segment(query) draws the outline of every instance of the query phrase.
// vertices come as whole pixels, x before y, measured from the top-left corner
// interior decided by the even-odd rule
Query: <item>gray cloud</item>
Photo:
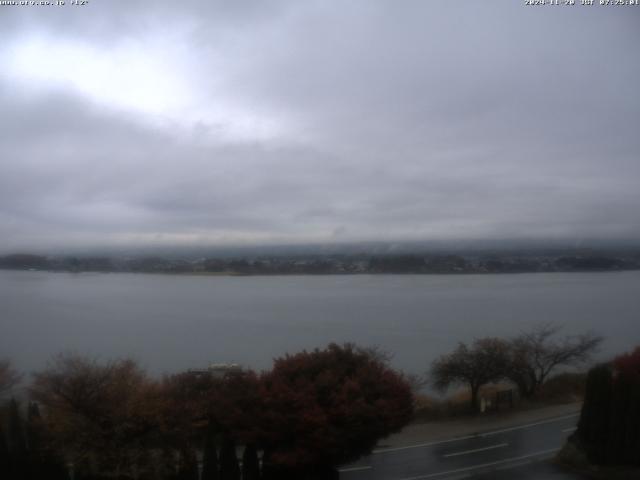
[[[3,7],[0,23],[5,38],[0,51],[0,203],[0,234],[6,251],[19,248],[164,242],[207,243],[484,238],[639,238],[640,137],[637,132],[640,103],[637,87],[640,63],[635,47],[640,42],[640,8],[574,7],[527,8],[518,3],[347,2],[138,2],[95,2],[85,9]],[[125,73],[122,91],[70,83],[74,72],[57,72],[67,80],[50,81],[47,75],[57,69],[56,62],[30,68],[44,53],[37,47],[26,79],[11,71],[12,55],[34,38],[56,39],[45,54],[71,56],[68,66],[75,69],[73,50],[58,51],[56,45],[76,45],[97,55],[128,54],[130,45],[158,59],[154,44],[166,49],[166,60],[181,81],[175,93],[186,96],[186,103],[157,112],[144,110],[126,90],[137,77],[109,64],[114,76]]]

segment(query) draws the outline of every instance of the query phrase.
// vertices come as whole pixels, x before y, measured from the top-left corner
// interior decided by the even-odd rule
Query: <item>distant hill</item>
[[[0,269],[82,272],[86,271],[107,272],[174,273],[257,275],[312,274],[449,274],[474,273],[574,272],[587,272],[633,270],[640,269],[640,249],[598,250],[581,249],[539,250],[523,250],[462,251],[457,253],[431,252],[373,253],[369,252],[345,253],[292,252],[284,250],[277,254],[268,254],[245,251],[243,255],[227,256],[150,256],[146,255],[130,256],[48,256],[20,253],[0,257]]]

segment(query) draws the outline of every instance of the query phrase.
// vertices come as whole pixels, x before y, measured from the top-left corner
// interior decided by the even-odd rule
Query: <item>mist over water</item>
[[[0,354],[14,360],[16,367],[26,372],[42,368],[53,354],[68,349],[104,359],[130,355],[155,374],[205,366],[213,362],[236,362],[259,370],[269,368],[274,357],[337,342],[353,341],[361,345],[379,345],[395,354],[392,365],[412,373],[423,373],[436,356],[452,349],[459,342],[482,336],[510,336],[539,322],[553,321],[564,325],[564,334],[578,334],[590,329],[605,336],[600,358],[631,349],[640,339],[640,272],[494,275],[395,275],[246,277],[188,276],[132,274],[82,274],[0,271]]]

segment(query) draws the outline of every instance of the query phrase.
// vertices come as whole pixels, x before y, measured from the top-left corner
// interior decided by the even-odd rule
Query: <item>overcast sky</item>
[[[88,6],[72,6],[0,6],[0,251],[88,246],[237,244],[511,238],[569,239],[640,238],[640,6],[525,6],[523,1],[267,0],[181,1],[89,0]]]

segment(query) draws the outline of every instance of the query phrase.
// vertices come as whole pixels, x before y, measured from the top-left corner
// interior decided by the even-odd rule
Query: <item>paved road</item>
[[[568,480],[585,480],[585,477],[577,474],[570,473],[561,469],[548,461],[537,461],[519,465],[509,465],[503,468],[497,469],[487,472],[478,474],[472,473],[467,477],[473,480]]]
[[[548,464],[537,465],[538,461],[552,457],[562,446],[575,427],[579,414],[572,414],[556,418],[455,439],[378,450],[355,463],[341,468],[340,473],[340,480],[439,480],[468,477],[477,478],[532,478],[545,478],[564,479],[577,478],[558,471]]]

